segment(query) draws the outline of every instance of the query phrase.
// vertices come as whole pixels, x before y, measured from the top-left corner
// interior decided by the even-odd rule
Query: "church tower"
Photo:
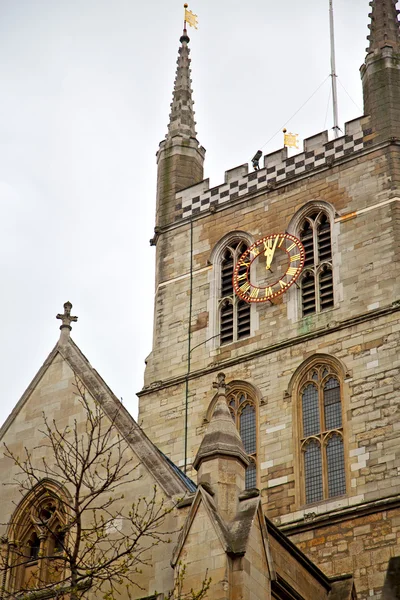
[[[400,449],[399,434],[400,361],[397,354],[400,341],[400,44],[398,14],[394,0],[371,0],[369,48],[361,70],[365,114],[345,124],[344,136],[331,140],[326,130],[306,139],[300,153],[289,158],[285,147],[264,156],[260,168],[250,171],[247,163],[226,170],[223,183],[210,189],[208,179],[202,180],[204,152],[197,141],[194,126],[187,34],[182,37],[168,135],[159,147],[156,232],[157,258],[153,350],[146,363],[145,384],[139,395],[139,422],[157,446],[192,477],[196,458],[219,398],[211,393],[214,377],[223,370],[226,377],[226,402],[246,452],[245,488],[259,488],[264,513],[330,576],[354,573],[359,598],[380,599],[388,560],[400,553]]]

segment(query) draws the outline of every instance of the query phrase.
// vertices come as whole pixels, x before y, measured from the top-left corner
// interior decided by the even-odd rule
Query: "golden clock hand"
[[[278,236],[276,236],[275,239],[274,243],[272,248],[268,253],[266,264],[266,269],[269,270],[273,259],[274,254],[278,241]]]
[[[267,244],[269,243],[264,241],[264,250],[265,250],[264,254],[267,259],[267,266],[269,261],[270,263],[271,261],[271,256],[273,252],[272,247],[271,247]],[[268,270],[268,265],[267,268]]]

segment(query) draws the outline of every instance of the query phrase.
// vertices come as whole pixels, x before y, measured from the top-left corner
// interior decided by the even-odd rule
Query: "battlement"
[[[327,130],[304,140],[303,145],[303,151],[289,158],[286,147],[264,156],[264,168],[249,173],[247,163],[226,171],[223,184],[209,189],[209,178],[177,193],[176,198],[182,207],[182,218],[190,217],[250,194],[274,187],[278,184],[309,174],[314,170],[330,165],[336,160],[345,157],[362,150],[371,143],[370,118],[364,116],[345,123],[345,135],[329,142]]]

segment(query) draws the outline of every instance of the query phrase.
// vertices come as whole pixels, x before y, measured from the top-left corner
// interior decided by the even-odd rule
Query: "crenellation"
[[[226,203],[263,190],[268,190],[275,185],[308,173],[323,166],[331,166],[332,162],[364,149],[367,145],[364,139],[365,134],[363,129],[368,121],[364,116],[345,124],[345,135],[334,140],[328,142],[328,132],[325,131],[304,140],[302,152],[289,158],[286,147],[264,156],[264,168],[250,173],[247,165],[242,165],[225,172],[225,180],[223,184],[210,189],[208,180],[196,186],[183,191],[176,194],[176,199],[182,206],[182,218],[194,216],[208,210],[212,207],[216,208]]]

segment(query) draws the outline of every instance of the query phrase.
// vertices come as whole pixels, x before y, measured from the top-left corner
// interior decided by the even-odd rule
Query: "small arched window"
[[[227,396],[227,402],[234,421],[238,429],[246,452],[250,460],[250,463],[246,470],[245,485],[246,489],[257,487],[257,437],[256,414],[256,404],[253,397],[246,391],[239,389],[231,389]]]
[[[220,344],[222,345],[233,342],[249,336],[250,334],[250,305],[237,297],[234,293],[232,280],[235,267],[240,256],[247,250],[248,246],[244,241],[237,240],[225,246],[222,256],[221,263],[221,276],[220,287],[219,310]]]
[[[342,387],[339,373],[331,366],[327,364],[316,363],[309,368],[302,378],[299,385],[300,425],[301,432],[300,439],[302,462],[301,467],[304,484],[304,498],[306,505],[329,498],[340,496],[346,493],[346,482],[343,437],[342,395]]]
[[[300,224],[300,237],[305,249],[305,261],[304,270],[299,282],[301,294],[302,317],[334,307],[333,273],[332,268],[332,247],[330,217],[322,210],[316,210],[305,217]]]
[[[66,517],[63,503],[55,493],[52,485],[46,485],[38,484],[23,500],[15,512],[11,523],[8,537],[11,550],[11,563],[9,567],[9,575],[8,588],[14,592],[21,592],[40,588],[52,583],[59,582],[62,578],[64,567],[62,556],[65,550],[66,538]]]

